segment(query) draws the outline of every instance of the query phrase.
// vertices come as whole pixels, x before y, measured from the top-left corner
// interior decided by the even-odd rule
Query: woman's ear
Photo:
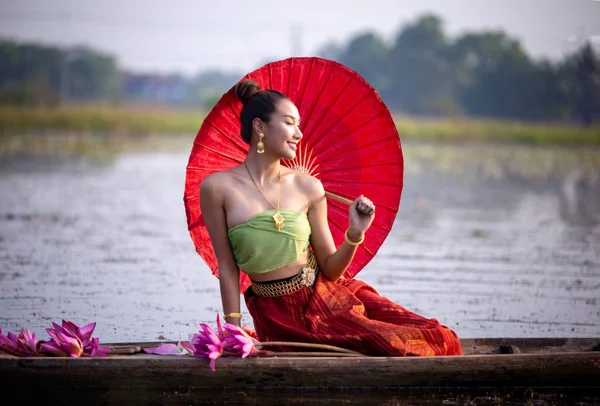
[[[257,134],[259,134],[264,133],[264,129],[265,125],[263,121],[259,118],[254,118],[252,122],[253,132]]]

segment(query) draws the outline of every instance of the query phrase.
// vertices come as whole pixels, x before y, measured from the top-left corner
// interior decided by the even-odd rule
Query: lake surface
[[[383,295],[424,316],[436,318],[463,337],[600,337],[600,150],[490,145],[443,145],[404,143],[405,184],[397,220],[383,247],[358,277],[373,285]],[[103,162],[74,158],[3,158],[0,167],[0,324],[4,333],[25,327],[46,338],[45,328],[65,318],[79,325],[97,322],[94,335],[107,342],[187,339],[203,322],[215,325],[215,316],[221,309],[218,281],[196,253],[188,233],[183,202],[183,190],[188,150],[121,154]],[[247,324],[251,322],[246,307],[241,308]]]

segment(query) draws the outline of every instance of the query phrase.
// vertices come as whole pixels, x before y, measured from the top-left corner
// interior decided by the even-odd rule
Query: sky
[[[600,43],[600,1],[595,0],[302,0],[295,2],[280,0],[104,0],[100,2],[87,0],[0,0],[0,38],[62,46],[86,45],[115,56],[122,68],[140,72],[193,74],[210,69],[219,69],[231,72],[247,72],[257,68],[266,62],[294,56],[311,56],[328,43],[343,45],[353,36],[368,31],[374,32],[391,43],[403,24],[414,21],[425,12],[434,13],[444,21],[446,34],[452,38],[462,33],[501,29],[521,42],[528,54],[535,58],[559,59],[574,50],[585,38]]]

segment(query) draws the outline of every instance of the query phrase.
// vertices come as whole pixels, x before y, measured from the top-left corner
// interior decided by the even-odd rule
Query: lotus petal
[[[93,338],[90,343],[84,350],[84,354],[88,354],[92,356],[103,357],[108,356],[108,354],[113,351],[108,347],[100,345],[99,340],[98,338]]]
[[[166,343],[168,344],[163,344],[157,347],[149,348],[143,348],[144,353],[159,355],[185,355],[180,349],[177,344],[173,343]]]
[[[186,351],[187,353],[192,354],[193,354],[194,350],[193,347],[189,341],[180,341],[178,345]]]
[[[61,347],[61,346],[56,343],[51,341],[52,342],[45,342],[40,345],[40,351],[48,355],[56,356],[61,357],[65,357],[69,355],[70,354]]]

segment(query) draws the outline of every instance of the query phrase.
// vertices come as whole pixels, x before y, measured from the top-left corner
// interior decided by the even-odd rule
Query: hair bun
[[[244,106],[250,99],[250,98],[256,94],[261,90],[260,85],[252,79],[246,79],[239,82],[235,85],[235,89],[237,96]]]

